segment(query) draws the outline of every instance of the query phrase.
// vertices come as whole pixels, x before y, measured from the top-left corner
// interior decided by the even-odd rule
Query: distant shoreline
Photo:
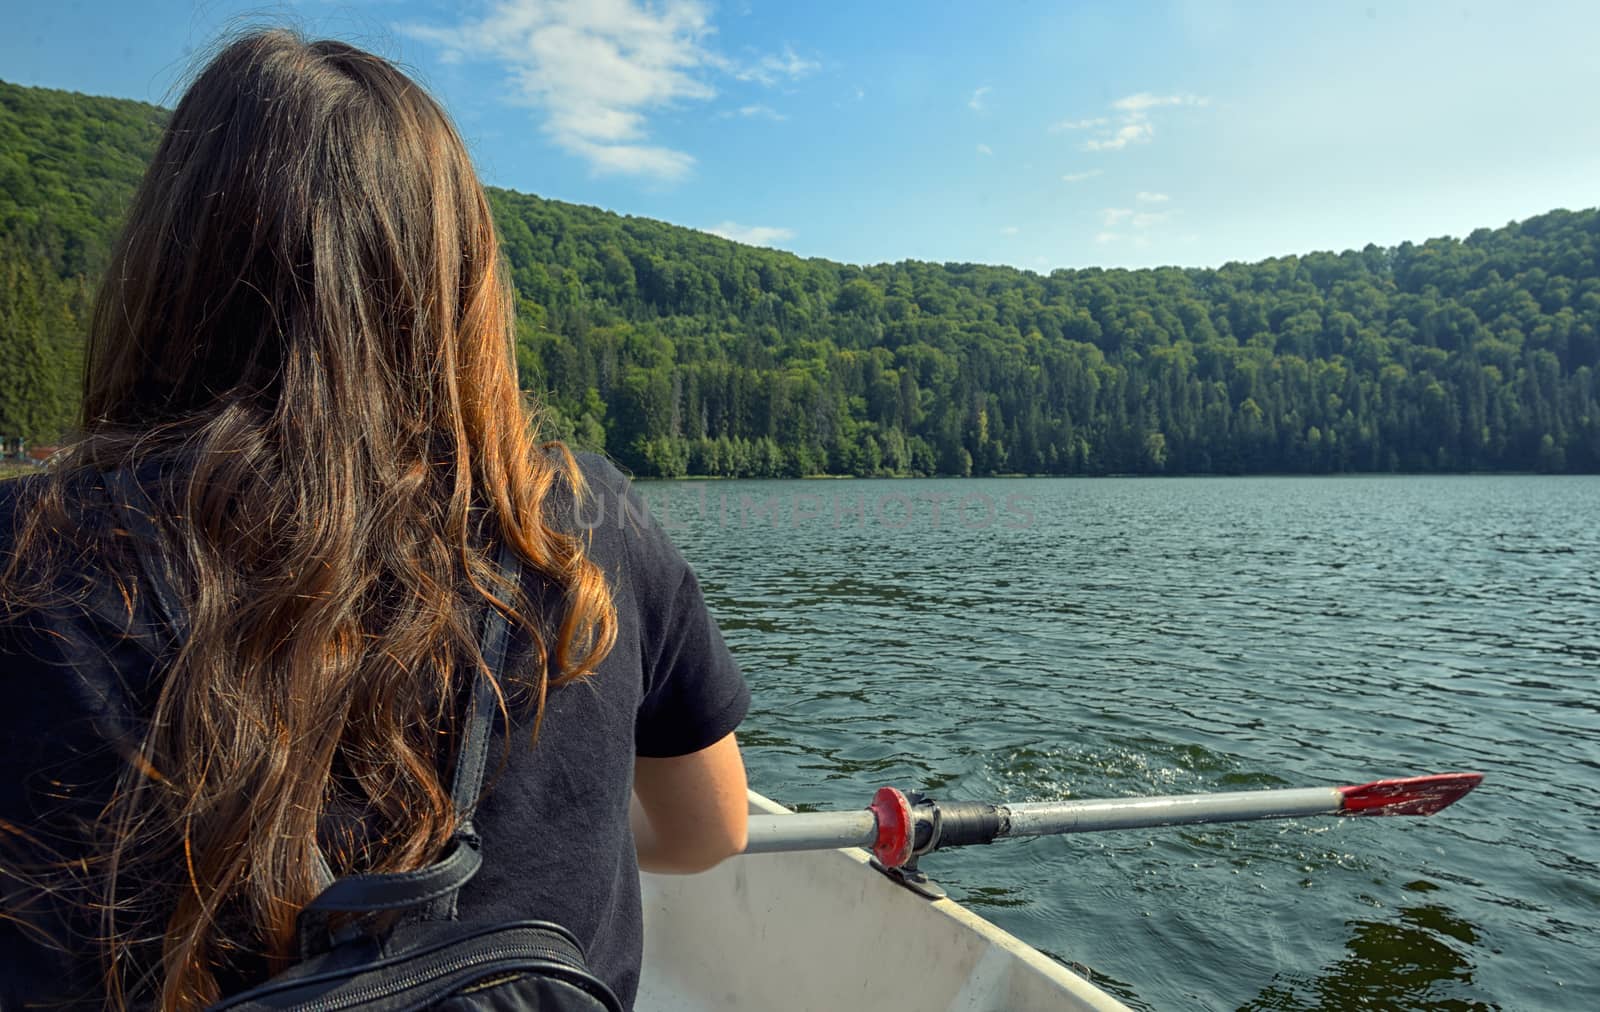
[[[812,481],[892,480],[897,481],[952,480],[1023,480],[1068,479],[1100,480],[1105,479],[1230,479],[1297,478],[1311,479],[1388,477],[1401,478],[1432,477],[1600,477],[1599,472],[1475,471],[1347,471],[1322,473],[1284,472],[1256,472],[1236,474],[1196,473],[1168,474],[1146,474],[1133,472],[1100,474],[1004,474],[961,476],[955,475],[807,475],[795,477],[739,477],[712,475],[688,475],[672,477],[633,475],[630,480],[638,482]]]

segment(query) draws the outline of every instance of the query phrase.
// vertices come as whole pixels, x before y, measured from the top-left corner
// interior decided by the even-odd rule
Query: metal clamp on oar
[[[1004,806],[980,802],[938,802],[918,792],[903,793],[892,787],[879,788],[871,809],[878,817],[878,834],[873,846],[875,867],[904,885],[931,898],[943,898],[947,892],[918,868],[918,860],[921,856],[943,848],[991,843],[1008,832],[1010,823],[1008,811]],[[910,832],[903,832],[897,827],[903,811],[909,814]],[[908,845],[910,854],[901,856]],[[887,835],[885,813],[888,813]]]
[[[940,804],[917,792],[904,793],[893,787],[886,786],[879,788],[869,809],[876,818],[876,834],[872,844],[873,866],[901,884],[930,898],[942,898],[948,894],[917,867],[919,856],[940,848],[943,814]]]
[[[873,852],[875,865],[910,888],[937,899],[946,893],[916,867],[920,856],[944,848],[988,843],[1004,838],[1177,825],[1327,815],[1360,816],[1431,815],[1458,800],[1481,782],[1481,773],[1452,773],[1372,782],[1356,786],[1271,790],[1004,805],[978,802],[936,802],[915,792],[908,795],[893,787],[880,787],[866,811],[750,816],[747,854],[863,846]]]

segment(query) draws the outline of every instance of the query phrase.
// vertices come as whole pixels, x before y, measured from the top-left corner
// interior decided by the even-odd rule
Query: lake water
[[[922,866],[961,901],[1142,1009],[1574,1009],[1600,1006],[1600,478],[1359,477],[1319,479],[1164,479],[644,483],[641,490],[700,572],[710,602],[754,689],[754,709],[741,733],[754,788],[798,807],[862,807],[881,783],[928,790],[938,798],[1019,801],[1339,784],[1430,772],[1482,770],[1481,789],[1433,819],[1316,819],[1107,833],[1011,842],[932,855]]]

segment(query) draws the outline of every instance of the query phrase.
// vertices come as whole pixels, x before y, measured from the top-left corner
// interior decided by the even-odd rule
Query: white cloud
[[[1103,244],[1113,242],[1118,240],[1122,237],[1116,233],[1108,232],[1100,232],[1095,237],[1095,242]]]
[[[1097,131],[1098,135],[1087,140],[1082,145],[1083,150],[1097,152],[1121,150],[1135,144],[1148,143],[1155,133],[1150,117],[1151,110],[1178,107],[1202,107],[1210,104],[1208,98],[1188,93],[1163,95],[1141,92],[1118,99],[1109,104],[1116,115],[1116,123],[1107,117],[1060,121],[1049,128],[1051,132],[1086,129]]]
[[[968,107],[974,111],[981,112],[985,110],[984,97],[993,90],[990,86],[981,86],[975,90],[968,102]]]
[[[768,86],[779,84],[783,79],[795,80],[813,73],[821,68],[820,62],[806,59],[796,54],[792,47],[786,46],[782,55],[768,54],[753,64],[737,65],[727,61],[717,61],[731,72],[736,79],[743,81],[752,81]]]
[[[1100,213],[1103,226],[1108,229],[1126,224],[1136,229],[1144,229],[1164,222],[1173,216],[1171,212],[1154,212],[1138,210],[1131,208],[1103,208]]]
[[[1048,129],[1053,133],[1073,130],[1090,129],[1104,126],[1109,122],[1104,116],[1079,120],[1063,120],[1051,125]]]
[[[597,144],[577,137],[558,141],[564,148],[586,159],[597,173],[656,177],[665,180],[675,180],[685,177],[694,165],[696,160],[687,153],[662,146],[622,144]]]
[[[1005,226],[999,230],[1002,235],[1011,236],[1017,235],[1020,231],[1020,227],[1013,225],[1009,226]]]
[[[1140,191],[1135,196],[1135,202],[1143,204],[1155,204],[1168,202],[1170,198],[1168,194],[1156,192]]]
[[[737,115],[744,118],[762,118],[777,121],[785,121],[788,117],[769,106],[758,104],[741,106],[737,111]]]
[[[1209,104],[1209,98],[1185,93],[1159,96],[1146,92],[1142,92],[1111,102],[1111,107],[1131,117],[1141,117],[1147,114],[1150,109],[1173,106],[1205,106]]]
[[[714,235],[734,241],[751,245],[769,246],[777,242],[793,239],[795,233],[791,229],[780,227],[743,225],[732,221],[725,221],[704,230]]]
[[[976,149],[977,153],[987,156],[992,156],[993,153],[991,148],[986,144],[981,143],[976,145]]]
[[[1071,183],[1075,183],[1084,181],[1102,174],[1103,169],[1093,169],[1081,172],[1065,174],[1061,177],[1064,182]]]
[[[1083,146],[1083,150],[1094,151],[1120,150],[1133,143],[1147,142],[1153,134],[1153,130],[1149,123],[1140,122],[1125,125],[1109,136],[1086,141]]]
[[[696,162],[689,153],[649,142],[648,115],[658,109],[715,98],[717,90],[706,78],[714,71],[766,84],[804,76],[820,66],[787,48],[781,55],[769,55],[748,66],[736,64],[708,48],[713,29],[708,6],[700,0],[594,0],[495,0],[483,14],[446,26],[406,23],[396,27],[402,34],[440,46],[444,61],[476,60],[498,65],[505,73],[506,101],[535,108],[542,114],[542,129],[557,146],[587,161],[595,172],[675,179],[685,176]]]

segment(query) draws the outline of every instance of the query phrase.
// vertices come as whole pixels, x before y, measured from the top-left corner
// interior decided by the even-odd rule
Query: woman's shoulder
[[[630,479],[619,467],[603,454],[591,451],[574,451],[571,455],[584,482],[591,487],[602,487],[619,494],[624,493],[629,487],[631,483]]]
[[[581,494],[563,504],[562,511],[578,534],[586,540],[587,550],[597,563],[635,584],[651,587],[662,585],[669,591],[676,587],[690,568],[630,477],[609,459],[599,453],[585,452],[571,455],[581,481]]]
[[[567,481],[564,511],[577,528],[592,538],[597,535],[612,535],[626,542],[655,535],[648,507],[630,476],[604,455],[592,452],[571,454],[577,481]]]

